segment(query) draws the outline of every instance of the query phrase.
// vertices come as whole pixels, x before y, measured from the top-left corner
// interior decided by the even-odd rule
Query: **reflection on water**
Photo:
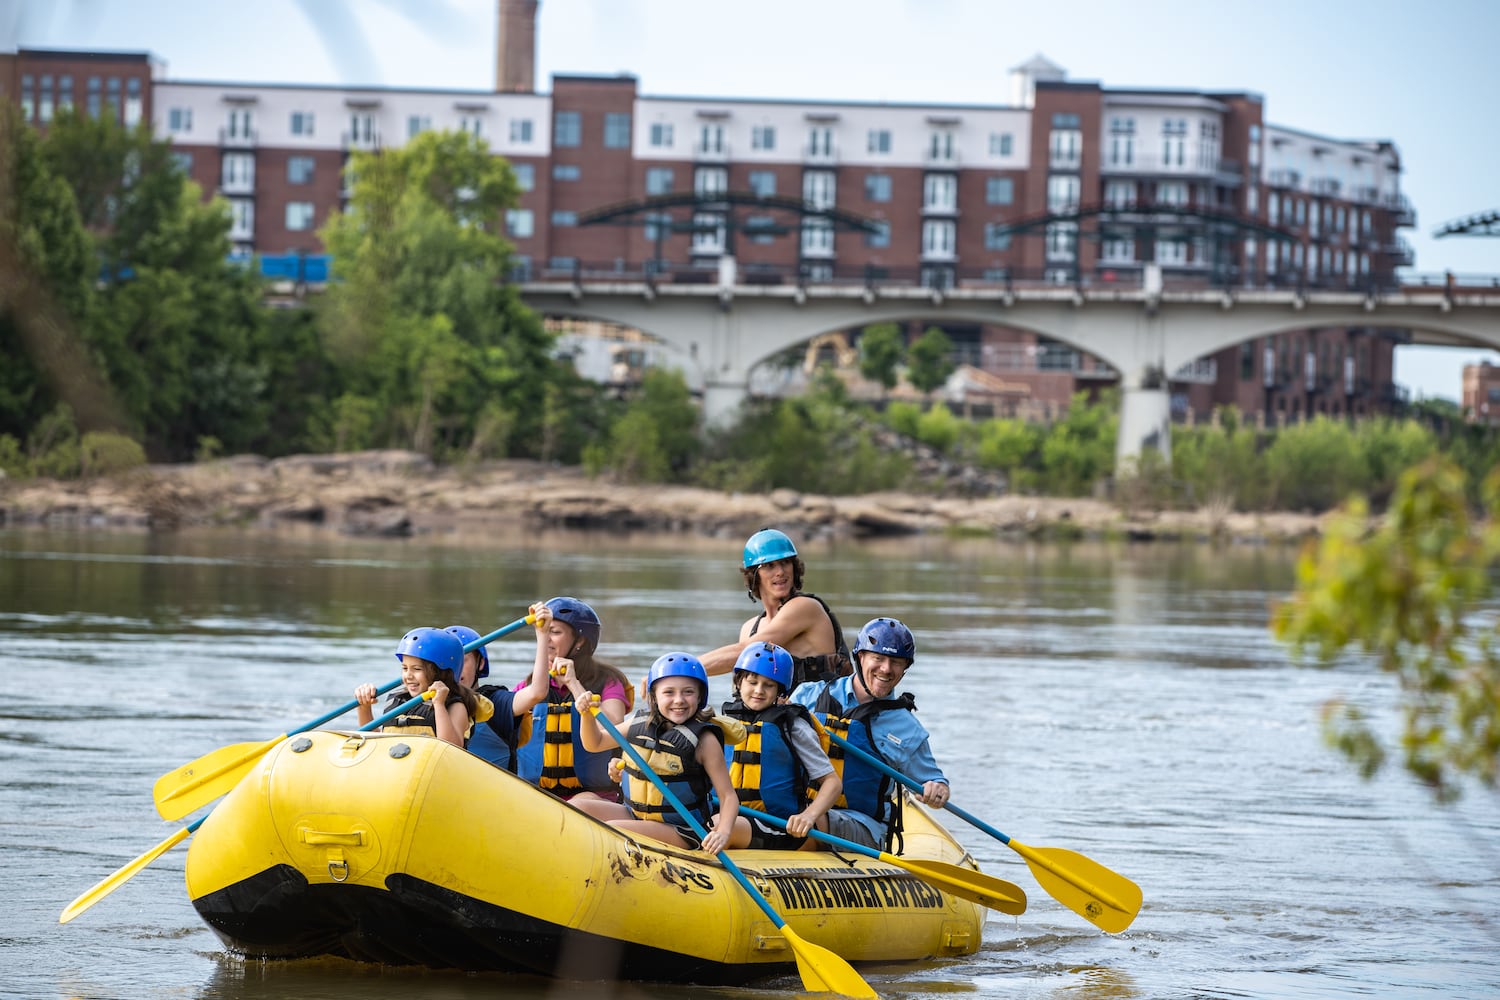
[[[1493,796],[1472,796],[1455,811],[1439,812],[1400,775],[1362,784],[1319,741],[1318,706],[1339,694],[1393,727],[1390,679],[1355,661],[1327,671],[1292,668],[1265,631],[1270,604],[1292,586],[1293,552],[1281,548],[1013,544],[928,539],[804,544],[809,588],[827,597],[851,633],[873,615],[901,616],[917,634],[918,658],[907,679],[961,807],[1031,845],[1074,849],[1142,884],[1146,906],[1126,934],[1105,936],[1045,894],[1014,851],[954,818],[950,825],[986,869],[1027,889],[1029,913],[990,919],[981,951],[965,958],[860,970],[883,996],[1154,997],[1494,995],[1500,985],[1492,902],[1500,885],[1500,807]],[[439,997],[783,997],[800,987],[795,977],[724,990],[480,976],[339,962],[245,963],[225,954],[184,897],[180,846],[64,928],[55,916],[77,894],[178,827],[157,819],[149,790],[158,776],[223,744],[270,738],[345,701],[356,682],[395,677],[391,649],[410,626],[465,622],[485,632],[515,619],[532,599],[570,592],[593,603],[606,624],[600,653],[637,678],[662,650],[720,646],[755,609],[739,586],[740,539],[539,535],[360,541],[309,531],[274,536],[205,531],[162,536],[0,531],[0,628],[12,690],[0,707],[0,874],[10,914],[0,929],[0,994],[33,997],[250,997],[259,1000],[346,999],[400,993]],[[532,645],[514,638],[490,647],[497,679],[514,682],[528,671]],[[727,678],[715,678],[713,696],[727,697]]]

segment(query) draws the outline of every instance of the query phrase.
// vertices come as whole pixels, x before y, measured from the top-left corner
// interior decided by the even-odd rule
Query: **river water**
[[[1146,904],[1126,933],[1108,937],[1050,898],[1014,852],[948,813],[949,824],[988,870],[1027,889],[1031,909],[1019,919],[992,913],[980,952],[963,959],[859,970],[884,997],[984,996],[1033,998],[1494,996],[1500,993],[1500,801],[1480,791],[1442,810],[1400,773],[1363,783],[1319,740],[1318,709],[1331,696],[1349,697],[1394,727],[1392,681],[1359,661],[1326,670],[1293,667],[1266,631],[1269,606],[1292,587],[1293,553],[1283,549],[1102,545],[1046,546],[927,539],[805,546],[810,588],[828,597],[850,634],[875,614],[901,616],[916,632],[919,656],[907,679],[960,806],[1025,844],[1074,849],[1141,884]],[[370,967],[347,962],[249,963],[227,956],[185,897],[180,845],[65,927],[56,916],[80,892],[176,830],[155,816],[150,789],[158,776],[222,744],[271,738],[349,699],[356,683],[395,677],[391,649],[408,627],[465,622],[485,633],[520,616],[529,600],[568,592],[593,603],[606,624],[600,653],[638,678],[656,655],[678,647],[698,652],[730,640],[753,607],[737,587],[738,539],[617,538],[574,534],[369,542],[316,533],[276,535],[203,532],[161,535],[0,531],[0,630],[8,689],[0,713],[0,995],[43,998],[242,998],[300,1000],[394,997],[777,997],[799,989],[795,976],[740,989],[554,983],[532,978]],[[501,680],[524,676],[532,644],[512,637],[490,647]]]

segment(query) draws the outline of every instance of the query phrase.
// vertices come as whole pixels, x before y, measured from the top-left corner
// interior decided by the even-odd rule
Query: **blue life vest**
[[[807,710],[801,706],[788,704],[773,705],[757,713],[747,708],[737,699],[723,706],[724,714],[743,721],[746,728],[746,739],[738,745],[724,747],[731,781],[737,791],[741,804],[784,819],[801,812],[806,806],[810,793],[807,773],[791,742],[790,729],[797,718],[809,719]]]
[[[548,698],[532,708],[532,736],[518,751],[519,775],[545,789],[568,793],[585,790],[613,792],[614,784],[608,773],[609,761],[621,752],[614,748],[596,752],[585,749],[581,739],[578,714],[570,691],[549,686]]]

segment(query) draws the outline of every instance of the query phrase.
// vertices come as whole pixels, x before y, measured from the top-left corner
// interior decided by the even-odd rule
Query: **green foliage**
[[[1173,428],[1171,448],[1172,476],[1183,484],[1187,500],[1199,504],[1228,504],[1241,511],[1262,509],[1270,492],[1259,435],[1254,428],[1242,423],[1236,409],[1220,410],[1218,425]]]
[[[1400,474],[1418,464],[1437,450],[1436,436],[1422,424],[1412,420],[1397,420],[1381,417],[1360,422],[1353,427],[1354,447],[1363,459],[1364,475],[1361,487],[1375,504],[1383,506],[1395,490]]]
[[[517,196],[514,177],[504,160],[491,156],[483,142],[464,132],[427,132],[401,148],[353,157],[354,191],[349,213],[333,215],[321,234],[334,259],[337,281],[330,286],[318,315],[324,346],[343,392],[374,402],[377,420],[367,428],[372,444],[407,446],[441,457],[469,452],[487,403],[497,402],[514,420],[504,439],[510,452],[537,455],[557,442],[557,407],[568,402],[569,392],[551,397],[551,434],[543,434],[549,386],[561,373],[550,357],[551,338],[506,281],[511,249],[499,232],[503,212]],[[496,423],[485,427],[493,448]]]
[[[1090,494],[1097,483],[1112,473],[1114,468],[1118,402],[1116,394],[1106,393],[1098,402],[1089,403],[1084,393],[1075,393],[1064,418],[1053,426],[1042,443],[1039,488],[1045,493],[1073,496]]]
[[[1274,612],[1273,630],[1298,658],[1330,663],[1351,649],[1374,657],[1380,668],[1398,678],[1404,726],[1399,749],[1406,769],[1427,784],[1440,802],[1461,795],[1460,779],[1466,775],[1493,790],[1500,761],[1500,654],[1493,617],[1481,614],[1494,593],[1493,571],[1500,562],[1500,471],[1492,471],[1482,487],[1487,523],[1472,520],[1462,471],[1452,462],[1434,459],[1402,475],[1385,518],[1371,531],[1368,504],[1357,496],[1330,523],[1321,541],[1302,555],[1296,592]],[[1357,706],[1335,701],[1325,709],[1325,735],[1367,776],[1378,772],[1391,751]]]
[[[601,468],[611,468],[619,480],[627,482],[665,482],[679,480],[689,471],[700,445],[697,430],[697,408],[680,373],[663,369],[652,369],[645,372],[638,396],[628,404],[624,412],[611,428],[607,456],[592,455]]]
[[[223,454],[223,443],[218,439],[208,434],[199,438],[193,460],[197,463],[205,463],[214,461]]]
[[[921,407],[915,403],[904,401],[893,401],[886,406],[883,413],[883,422],[895,432],[909,438],[915,439],[918,435],[918,428],[923,412]]]
[[[12,435],[0,433],[0,472],[7,476],[19,478],[25,478],[31,476],[31,466],[19,440]]]
[[[1270,504],[1281,509],[1321,511],[1330,509],[1364,487],[1366,480],[1365,464],[1357,448],[1353,432],[1343,423],[1320,416],[1308,421],[1282,428],[1265,452],[1265,467],[1270,486]]]
[[[817,390],[804,396],[747,405],[737,425],[713,436],[707,451],[720,457],[699,467],[697,479],[702,485],[733,491],[761,491],[781,487],[831,495],[854,494],[898,487],[910,481],[911,463],[904,455],[887,453],[876,445],[869,427],[849,405],[837,380],[820,382]]]
[[[138,442],[126,436],[110,432],[90,432],[84,434],[79,443],[79,456],[80,474],[84,476],[105,475],[143,466],[147,463],[144,450]]]
[[[865,327],[859,339],[859,369],[862,376],[880,384],[886,392],[895,387],[899,379],[898,368],[903,359],[905,348],[900,330],[895,323],[882,323]]]
[[[956,367],[952,359],[952,343],[946,333],[937,327],[930,327],[913,342],[907,352],[908,358],[907,379],[918,391],[928,395],[945,383]]]
[[[985,421],[980,427],[975,460],[983,467],[1005,470],[1011,491],[1021,492],[1034,487],[1041,460],[1041,442],[1045,431],[1039,426],[1015,418],[998,418]]]
[[[936,405],[929,408],[919,419],[916,438],[944,455],[952,453],[963,432],[965,422],[956,416],[946,405]]]

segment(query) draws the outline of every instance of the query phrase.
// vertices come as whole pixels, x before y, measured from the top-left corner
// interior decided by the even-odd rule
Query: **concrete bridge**
[[[969,283],[943,288],[870,280],[780,283],[760,273],[740,274],[729,257],[716,270],[688,283],[654,277],[648,268],[615,267],[607,273],[585,270],[521,283],[524,301],[545,314],[602,320],[636,328],[679,350],[697,366],[703,380],[705,417],[710,423],[726,421],[745,398],[750,369],[778,352],[823,333],[887,321],[940,318],[1017,327],[1071,345],[1102,360],[1121,374],[1122,397],[1117,455],[1122,464],[1149,447],[1170,453],[1170,374],[1194,360],[1251,339],[1288,331],[1334,327],[1377,327],[1410,331],[1413,343],[1500,348],[1500,278],[1450,280],[1382,289],[1246,288],[1166,285],[1152,264],[1140,279],[1126,284]]]

